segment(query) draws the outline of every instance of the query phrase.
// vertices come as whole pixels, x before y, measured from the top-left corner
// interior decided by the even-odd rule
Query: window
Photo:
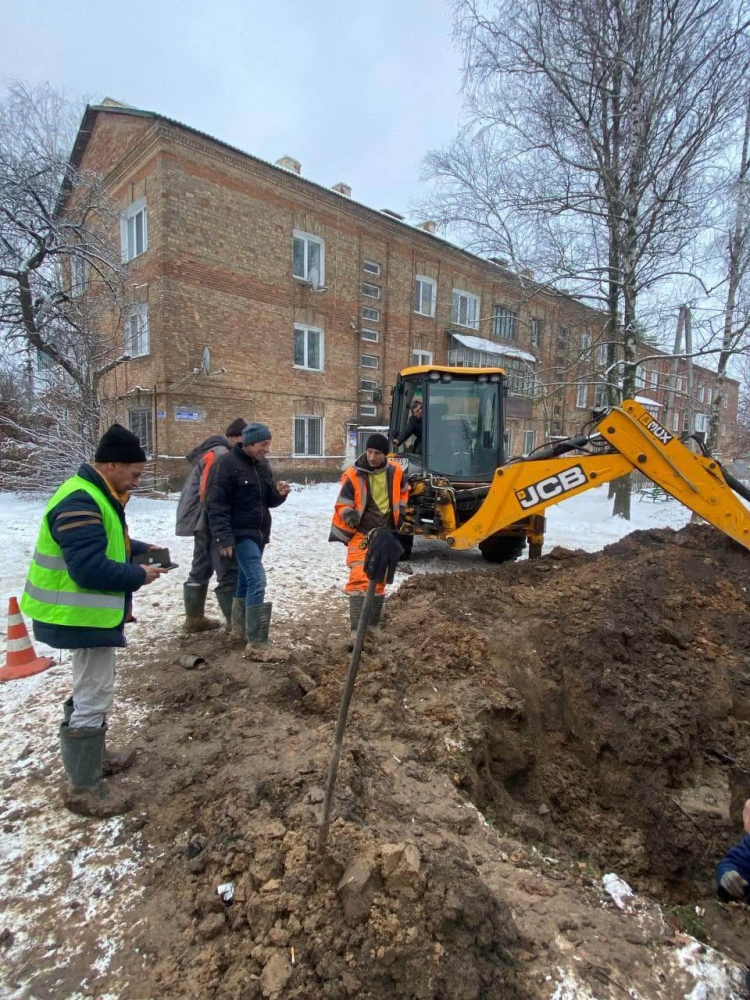
[[[153,413],[151,407],[141,407],[128,410],[128,426],[130,431],[136,435],[139,439],[141,446],[148,457],[153,457]]]
[[[452,306],[452,322],[456,324],[474,329],[479,329],[480,309],[480,301],[478,297],[470,293],[457,289],[453,289]]]
[[[645,372],[642,366],[636,366],[635,377],[635,388],[642,389],[646,387],[646,383]]]
[[[606,365],[608,358],[608,343],[603,343],[599,345],[597,355],[597,365]]]
[[[150,355],[150,338],[148,308],[148,303],[139,303],[126,309],[124,315],[125,329],[124,352],[134,358]]]
[[[601,382],[596,385],[595,394],[595,408],[600,409],[608,406],[608,398],[607,387],[605,383]]]
[[[709,417],[705,414],[695,414],[695,428],[696,432],[707,433],[709,428]]]
[[[362,310],[362,317],[372,322],[380,322],[380,313],[379,309],[364,307]]]
[[[587,332],[584,332],[581,337],[581,350],[582,358],[586,359],[589,355],[592,341],[591,334]]]
[[[557,331],[557,336],[556,347],[557,351],[567,351],[570,345],[570,329],[565,326],[558,326]]]
[[[363,295],[377,299],[380,299],[381,295],[381,290],[380,286],[364,282],[362,284],[362,291]]]
[[[659,376],[659,372],[656,370],[648,370],[647,373],[647,377],[648,383],[650,388],[654,389],[658,389]]]
[[[698,390],[698,402],[703,403],[705,399],[705,386],[701,385]]]
[[[707,387],[706,402],[709,405],[711,405],[713,398],[713,387]]]
[[[431,317],[435,317],[437,283],[434,279],[421,275],[416,275],[414,287],[414,312],[423,315]]]
[[[517,340],[517,334],[518,313],[503,306],[495,306],[493,320],[493,333],[496,337],[507,340]]]
[[[588,402],[588,385],[584,384],[579,386],[578,384],[576,396],[576,407],[582,409],[587,408]]]
[[[323,331],[317,328],[298,325],[294,326],[294,367],[322,372],[324,364],[324,338]]]
[[[361,336],[364,341],[379,342],[379,332],[377,331],[365,328],[361,328]]]
[[[146,198],[141,198],[129,206],[121,216],[121,245],[122,259],[126,262],[131,260],[148,250],[148,232]]]
[[[323,418],[314,416],[295,416],[294,421],[294,456],[323,456]]]
[[[374,380],[370,379],[362,378],[360,381],[360,385],[361,391],[369,392],[373,392],[377,390],[378,386],[378,382]]]
[[[77,297],[81,295],[85,292],[87,282],[87,275],[88,269],[87,260],[83,257],[75,255],[71,257],[71,297]]]
[[[673,432],[680,432],[680,416],[679,412],[675,411],[673,415]]]
[[[293,274],[295,278],[307,281],[314,281],[321,286],[324,284],[325,268],[325,245],[322,239],[311,234],[295,230],[293,230]]]
[[[376,356],[363,354],[361,357],[361,363],[362,367],[375,368],[379,368],[379,358]]]
[[[425,350],[413,349],[412,352],[412,365],[417,366],[425,366],[433,364],[433,353]]]
[[[372,404],[362,404],[360,408],[360,412],[362,416],[366,416],[373,417],[377,415],[377,407]]]
[[[380,264],[371,261],[365,260],[363,263],[363,270],[368,273],[377,276],[379,276],[381,272],[381,268]]]
[[[541,343],[543,331],[543,321],[540,319],[532,318],[531,322],[530,337],[530,345],[537,348]]]
[[[524,434],[523,455],[529,455],[534,450],[535,444],[535,430],[525,430]]]

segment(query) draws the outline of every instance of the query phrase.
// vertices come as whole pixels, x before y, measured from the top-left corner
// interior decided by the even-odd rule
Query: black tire
[[[516,560],[523,554],[526,543],[526,536],[496,534],[489,537],[479,544],[480,551],[484,559],[492,563],[499,563]]]
[[[414,539],[414,535],[408,535],[402,534],[398,536],[403,549],[403,553],[399,560],[400,561],[409,561],[411,557]]]

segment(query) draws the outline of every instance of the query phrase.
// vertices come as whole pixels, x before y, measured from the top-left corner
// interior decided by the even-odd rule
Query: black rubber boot
[[[105,818],[129,811],[133,803],[133,797],[122,789],[105,789],[102,780],[102,774],[106,726],[73,728],[64,723],[60,727],[61,750],[64,768],[68,779],[68,787],[64,795],[64,801],[67,808],[78,815]]]
[[[209,618],[205,617],[205,604],[208,590],[207,586],[197,586],[187,583],[183,586],[183,595],[186,618],[185,619],[184,630],[189,633],[199,633],[219,628],[221,624],[218,619]]]
[[[260,605],[248,606],[246,610],[246,618],[247,644],[244,654],[245,658],[263,662],[279,662],[289,659],[288,651],[278,648],[269,639],[269,635],[272,612],[272,603],[267,602]]]
[[[230,633],[233,638],[244,642],[246,638],[246,605],[244,599],[233,597],[232,603],[231,620],[231,628]]]
[[[374,598],[373,607],[371,615],[370,624],[371,627],[378,627],[380,623],[383,608],[385,599],[385,596],[376,594]]]
[[[216,598],[223,615],[226,620],[225,627],[227,632],[230,632],[232,627],[232,614],[234,598],[234,588],[229,589],[217,588],[215,592]]]

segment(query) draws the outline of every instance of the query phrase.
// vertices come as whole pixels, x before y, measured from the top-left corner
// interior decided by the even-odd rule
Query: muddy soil
[[[387,602],[383,628],[367,642],[351,710],[330,837],[322,857],[314,852],[327,763],[347,660],[343,606],[310,608],[309,622],[288,626],[282,636],[294,652],[291,665],[249,664],[223,635],[177,639],[170,655],[130,670],[128,684],[154,706],[142,755],[132,780],[141,804],[124,828],[140,860],[143,891],[125,946],[88,994],[135,998],[435,998],[463,1000],[589,996],[684,997],[695,983],[677,956],[688,945],[683,917],[699,902],[706,910],[688,927],[741,961],[750,959],[745,913],[713,903],[712,865],[741,834],[741,806],[750,793],[750,558],[707,526],[681,530],[638,532],[595,555],[558,549],[539,561],[510,565],[496,575],[473,573],[410,578]],[[601,875],[607,871],[629,880],[639,899],[621,911],[601,890]],[[189,672],[173,665],[175,655],[190,649],[206,657],[206,666]],[[221,883],[233,883],[231,903],[215,895]],[[40,970],[35,989],[52,988]]]

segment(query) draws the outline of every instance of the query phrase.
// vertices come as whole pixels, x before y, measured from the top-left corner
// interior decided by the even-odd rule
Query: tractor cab
[[[402,442],[393,448],[407,474],[422,476],[436,475],[455,483],[490,483],[496,469],[504,464],[503,413],[505,374],[501,368],[454,368],[435,366],[421,366],[406,369],[400,374],[394,392],[390,425],[390,439]],[[422,404],[421,418],[413,419],[413,406],[418,402]],[[408,430],[418,427],[421,421],[421,433],[403,439]]]

